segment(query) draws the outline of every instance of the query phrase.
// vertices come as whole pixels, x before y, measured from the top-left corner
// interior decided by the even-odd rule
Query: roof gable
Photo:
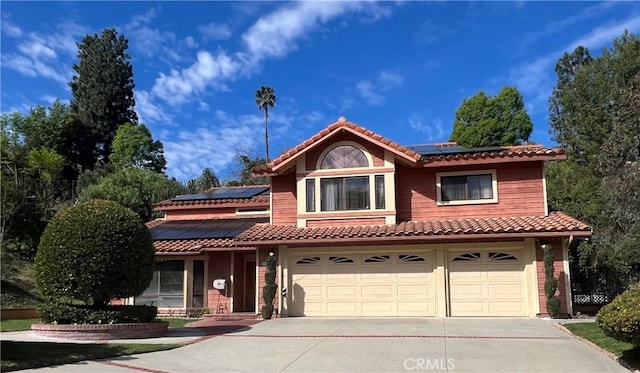
[[[343,116],[335,122],[298,145],[265,165],[254,168],[253,172],[255,175],[276,174],[289,168],[298,157],[323,143],[338,133],[345,131],[350,133],[364,140],[391,152],[400,158],[412,164],[416,164],[420,161],[421,157],[418,153],[406,147],[392,141],[363,127],[348,121]]]

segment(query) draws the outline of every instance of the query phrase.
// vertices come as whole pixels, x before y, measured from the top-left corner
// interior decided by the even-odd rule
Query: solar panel
[[[469,149],[458,145],[444,146],[438,146],[434,144],[422,144],[420,145],[408,146],[408,148],[423,156],[437,155],[450,154],[463,153],[469,151]]]
[[[204,200],[227,199],[237,199],[250,198],[263,193],[269,190],[269,187],[261,186],[259,187],[250,187],[218,188],[205,193],[182,195],[174,197],[171,201],[181,201]]]
[[[152,236],[154,240],[193,239],[218,238],[233,238],[258,223],[268,222],[268,218],[222,219],[197,220],[177,221],[169,221],[159,225],[150,229]]]

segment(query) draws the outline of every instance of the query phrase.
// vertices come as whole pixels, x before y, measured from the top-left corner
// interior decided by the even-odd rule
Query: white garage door
[[[435,295],[433,281],[433,260],[430,252],[399,252],[395,253],[383,252],[370,253],[301,255],[292,255],[290,265],[291,297],[289,301],[289,315],[295,316],[434,316]]]
[[[449,252],[450,316],[527,316],[527,311],[525,277],[525,265],[522,259],[522,250],[498,251],[489,251]]]

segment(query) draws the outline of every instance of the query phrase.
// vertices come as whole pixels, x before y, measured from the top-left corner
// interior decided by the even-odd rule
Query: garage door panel
[[[490,256],[490,252],[475,251],[473,256],[475,260],[466,262],[456,262],[452,258],[464,256],[459,253],[450,253],[449,272],[450,315],[455,316],[525,316],[527,312],[525,299],[526,293],[524,272],[525,267],[523,262],[515,259],[503,260],[493,260]],[[502,256],[494,254],[493,258]]]
[[[489,298],[494,298],[498,297],[512,299],[520,299],[524,297],[523,288],[522,283],[517,283],[513,284],[494,284],[488,285],[488,294]]]
[[[326,286],[326,296],[329,297],[341,298],[344,297],[353,297],[357,296],[358,290],[357,286]]]
[[[320,255],[303,258],[301,262],[312,262],[312,264],[296,264],[301,257],[293,258],[290,269],[291,287],[304,289],[305,297],[289,309],[290,315],[323,316],[390,316],[395,315],[418,316],[430,316],[434,315],[433,263],[427,260],[430,256],[423,252],[419,255],[424,260],[416,263],[401,262],[399,254],[392,255],[388,252],[374,252],[370,253],[350,254],[343,256],[354,262],[342,263],[330,259],[336,257],[328,255]],[[379,262],[372,262],[374,257]],[[311,271],[314,276],[308,276]]]

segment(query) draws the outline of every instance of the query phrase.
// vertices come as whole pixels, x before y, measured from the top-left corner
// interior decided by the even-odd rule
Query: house
[[[532,145],[468,150],[454,143],[403,146],[342,118],[262,167],[253,170],[255,175],[271,177],[270,186],[214,189],[202,195],[181,196],[155,205],[156,210],[166,211],[166,218],[149,223],[160,262],[150,290],[135,300],[142,303],[154,300],[158,306],[182,308],[206,306],[218,312],[259,311],[267,255],[276,255],[278,263],[277,282],[282,289],[276,300],[277,313],[286,316],[517,316],[534,317],[546,314],[544,286],[543,244],[552,247],[562,313],[572,314],[567,247],[577,238],[591,236],[591,227],[561,212],[547,210],[544,161],[565,159],[564,150]],[[225,288],[215,289],[215,279],[226,280]]]

